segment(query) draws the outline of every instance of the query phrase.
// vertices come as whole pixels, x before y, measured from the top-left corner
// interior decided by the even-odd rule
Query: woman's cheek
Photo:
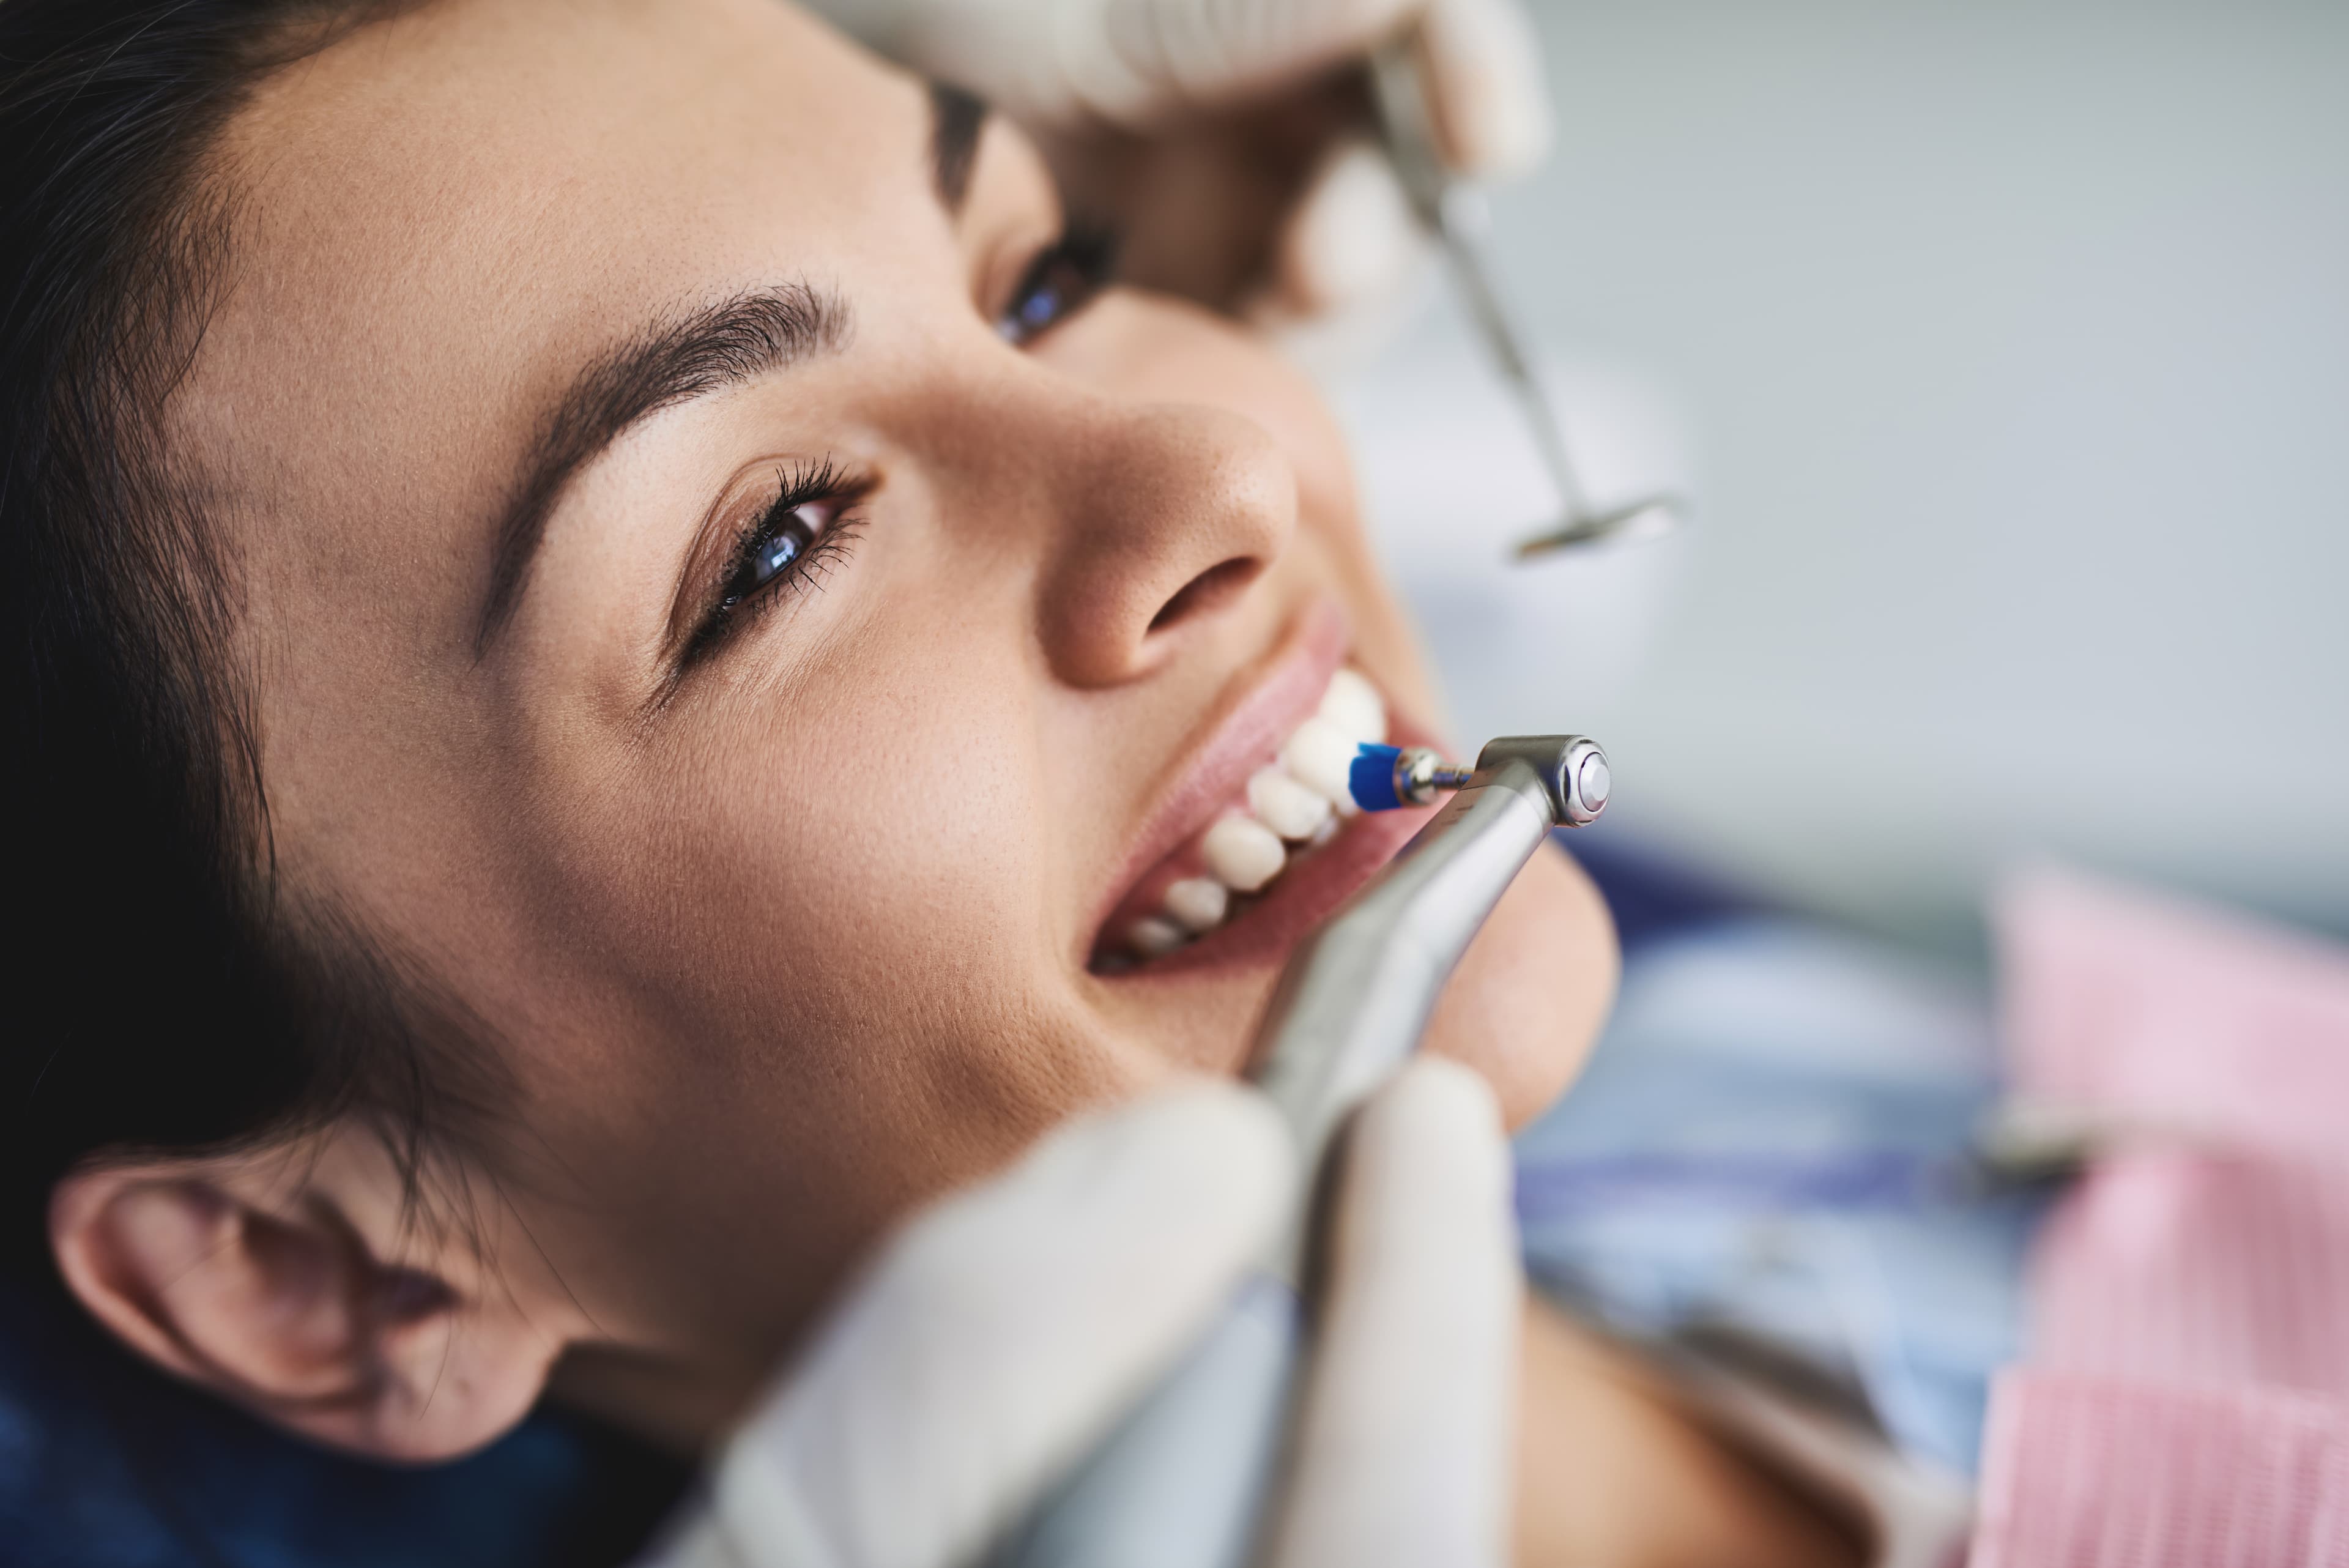
[[[1522,1127],[1546,1109],[1581,1071],[1613,999],[1620,962],[1611,919],[1588,876],[1566,856],[1544,850],[1520,874],[1471,947],[1436,1008],[1426,1039],[1428,1048],[1475,1066],[1493,1085],[1510,1128]]]

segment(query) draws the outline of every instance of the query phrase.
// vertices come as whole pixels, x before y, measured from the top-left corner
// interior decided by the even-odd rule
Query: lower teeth
[[[1230,894],[1225,885],[1209,877],[1191,877],[1176,882],[1168,888],[1164,906],[1174,922],[1193,934],[1202,934],[1221,923],[1228,911]]]
[[[1144,917],[1131,927],[1128,933],[1128,941],[1142,956],[1147,958],[1162,956],[1184,946],[1188,934],[1170,921],[1155,917]]]

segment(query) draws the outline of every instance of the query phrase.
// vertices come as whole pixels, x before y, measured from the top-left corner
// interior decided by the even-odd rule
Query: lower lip
[[[1173,953],[1110,977],[1119,984],[1158,979],[1194,978],[1205,973],[1274,966],[1284,961],[1301,940],[1376,876],[1435,812],[1432,806],[1361,814],[1348,819],[1345,828],[1329,843],[1297,858],[1260,896],[1251,898],[1233,919]],[[1402,745],[1428,744],[1415,728],[1398,719],[1392,723],[1391,742]]]

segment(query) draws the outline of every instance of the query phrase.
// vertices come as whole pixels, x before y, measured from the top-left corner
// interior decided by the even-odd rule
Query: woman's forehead
[[[231,490],[267,482],[266,513],[347,504],[353,485],[378,496],[432,494],[440,516],[492,504],[544,403],[614,337],[685,304],[781,278],[862,273],[902,225],[925,218],[926,110],[922,89],[792,9],[761,0],[441,0],[366,27],[266,82],[224,138],[220,166],[236,192],[233,276],[179,410],[199,451],[232,465]]]

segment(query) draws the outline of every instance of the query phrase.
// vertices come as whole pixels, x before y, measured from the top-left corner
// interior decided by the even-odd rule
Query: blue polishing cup
[[[1375,812],[1398,809],[1405,804],[1397,792],[1397,761],[1401,749],[1395,746],[1361,742],[1350,768],[1349,787],[1353,800],[1363,811]]]

